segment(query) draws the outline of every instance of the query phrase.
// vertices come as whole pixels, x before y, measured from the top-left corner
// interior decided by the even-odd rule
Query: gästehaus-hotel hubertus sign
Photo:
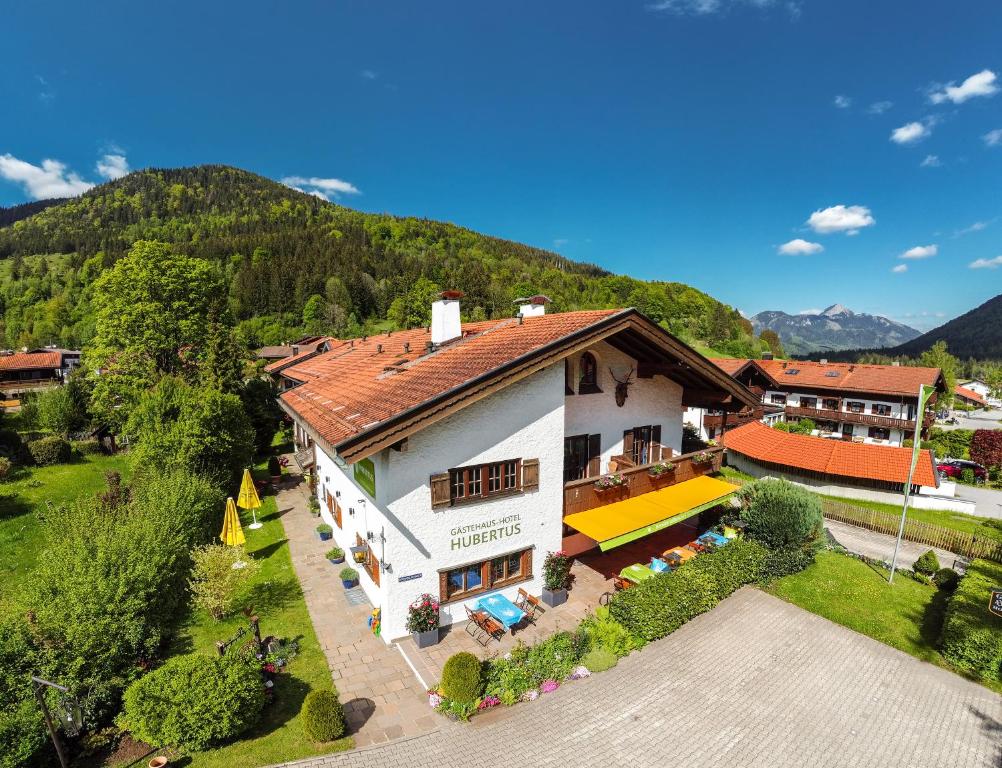
[[[520,514],[512,514],[504,517],[478,523],[473,523],[452,528],[450,532],[451,537],[451,549],[456,550],[500,540],[521,534]]]

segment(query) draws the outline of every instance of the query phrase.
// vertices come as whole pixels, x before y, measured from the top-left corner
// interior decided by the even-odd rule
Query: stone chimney
[[[461,337],[462,333],[460,314],[460,300],[463,295],[461,291],[443,291],[440,299],[432,303],[431,336],[431,342],[437,346]]]
[[[541,316],[545,315],[545,305],[551,301],[549,298],[544,295],[539,294],[528,297],[516,298],[515,303],[519,304],[518,314],[522,317],[528,317]]]

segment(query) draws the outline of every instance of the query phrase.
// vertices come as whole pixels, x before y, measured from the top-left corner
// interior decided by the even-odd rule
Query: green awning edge
[[[733,497],[736,492],[732,492],[713,500],[708,501],[689,510],[605,541],[599,542],[600,551],[604,552],[627,543],[657,532],[689,518],[718,505]]]

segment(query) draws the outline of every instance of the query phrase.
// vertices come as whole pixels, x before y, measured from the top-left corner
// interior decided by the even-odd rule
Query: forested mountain
[[[49,207],[64,202],[65,198],[55,198],[51,199],[40,200],[7,207],[0,206],[0,228],[8,226],[18,221],[29,217],[44,210]]]
[[[263,177],[231,167],[208,165],[189,168],[141,170],[49,207],[0,230],[0,299],[3,318],[0,339],[8,348],[53,343],[75,348],[88,342],[94,330],[90,301],[92,281],[127,252],[136,240],[158,240],[174,244],[177,252],[216,262],[229,285],[229,305],[249,345],[279,343],[306,331],[354,335],[375,328],[426,322],[427,296],[445,286],[465,291],[464,314],[471,319],[511,315],[513,298],[541,291],[552,298],[555,311],[634,305],[685,339],[701,341],[728,355],[757,354],[763,344],[752,336],[751,326],[738,313],[699,291],[679,283],[643,282],[570,260],[552,252],[480,234],[448,223],[358,212],[297,191]]]
[[[945,341],[951,353],[959,358],[973,358],[979,360],[1002,360],[1002,293],[974,309],[910,341],[886,351],[888,354],[913,356],[921,353],[938,341]]]
[[[793,354],[823,353],[839,350],[890,347],[918,336],[919,331],[881,316],[855,312],[839,304],[835,304],[816,314],[803,314],[791,315],[781,311],[763,311],[752,317],[751,321],[756,332],[769,329],[777,333],[786,351]]]

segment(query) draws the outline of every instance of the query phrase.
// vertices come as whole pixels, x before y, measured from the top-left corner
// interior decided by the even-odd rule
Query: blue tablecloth
[[[659,558],[652,558],[650,566],[651,570],[659,573],[664,572],[670,570],[670,567],[667,562]]]
[[[711,531],[707,531],[696,540],[700,542],[708,542],[716,546],[725,546],[730,540],[721,535]]]
[[[522,620],[525,615],[514,603],[500,594],[495,594],[480,599],[477,603],[477,607],[488,612],[508,629]]]

